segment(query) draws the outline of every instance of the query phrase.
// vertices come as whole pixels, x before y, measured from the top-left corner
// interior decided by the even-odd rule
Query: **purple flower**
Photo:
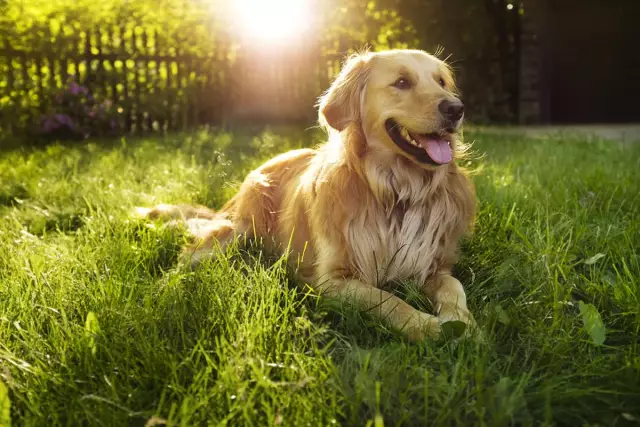
[[[74,81],[72,81],[69,86],[68,91],[70,93],[73,95],[87,94],[88,91],[86,87],[79,85]]]
[[[78,95],[80,92],[80,86],[75,82],[71,82],[71,83],[69,86],[68,91],[73,95]]]
[[[59,128],[59,124],[54,118],[50,117],[45,117],[43,120],[42,126],[42,130],[47,133],[51,132]]]
[[[75,129],[75,126],[72,119],[68,115],[64,114],[55,114],[54,117],[57,122],[61,125],[67,126],[70,129]]]

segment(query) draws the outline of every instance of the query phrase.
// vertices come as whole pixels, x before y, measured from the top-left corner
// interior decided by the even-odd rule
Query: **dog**
[[[464,157],[467,147],[462,140],[463,104],[457,95],[452,70],[441,60],[421,50],[391,50],[382,52],[353,54],[318,103],[320,125],[327,130],[328,140],[316,149],[300,149],[278,155],[247,175],[236,194],[217,212],[203,206],[161,205],[151,209],[140,208],[139,213],[150,218],[185,222],[194,240],[180,255],[194,267],[224,249],[235,238],[260,240],[266,250],[288,253],[298,264],[297,275],[322,295],[351,302],[382,319],[414,341],[443,336],[448,330],[460,334],[476,324],[468,309],[462,283],[452,276],[452,268],[457,259],[459,240],[472,229],[476,208],[475,190],[467,174],[457,163]],[[418,310],[398,297],[380,288],[382,284],[404,279],[415,279],[425,296],[434,304],[435,316]]]

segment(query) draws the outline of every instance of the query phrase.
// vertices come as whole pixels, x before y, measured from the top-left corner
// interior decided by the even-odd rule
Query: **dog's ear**
[[[319,104],[319,118],[320,122],[323,126],[327,125],[339,131],[343,130],[351,123],[360,120],[360,97],[366,83],[370,69],[371,57],[369,54],[354,54],[345,63],[341,71],[325,94],[321,98]]]

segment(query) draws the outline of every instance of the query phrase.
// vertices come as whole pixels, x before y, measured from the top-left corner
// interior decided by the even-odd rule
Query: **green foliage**
[[[147,0],[135,0],[124,2],[113,0],[98,2],[87,0],[60,0],[55,2],[40,0],[31,0],[27,2],[7,2],[2,8],[4,13],[0,23],[4,34],[3,43],[17,49],[47,50],[70,43],[84,43],[87,29],[99,29],[104,34],[121,31],[123,36],[134,34],[141,36],[143,31],[160,34],[159,41],[145,46],[152,50],[159,45],[192,53],[203,53],[207,42],[213,43],[217,35],[215,29],[215,21],[210,9],[201,2],[187,2],[179,0],[161,0],[151,2]],[[185,42],[177,44],[180,39]]]
[[[469,303],[485,339],[410,344],[379,320],[344,305],[320,300],[292,280],[281,260],[265,260],[260,251],[231,248],[230,253],[194,272],[176,267],[177,255],[186,237],[180,232],[132,221],[132,207],[161,203],[196,202],[218,207],[232,194],[248,171],[275,153],[320,142],[321,134],[294,129],[256,133],[205,132],[135,140],[123,139],[2,152],[0,161],[0,298],[4,306],[0,321],[0,375],[8,393],[0,393],[0,418],[10,407],[14,425],[158,425],[164,421],[169,425],[334,425],[609,425],[637,420],[640,377],[640,281],[640,225],[637,220],[640,206],[640,146],[592,140],[560,138],[532,139],[466,131],[466,137],[484,157],[472,161],[480,206],[476,231],[465,243],[455,272],[467,289]],[[419,308],[430,310],[408,282],[395,289]]]
[[[11,427],[11,418],[10,414],[11,404],[7,388],[4,383],[0,380],[0,427]]]
[[[63,0],[54,2],[34,1],[5,3],[1,6],[0,31],[3,35],[0,41],[0,76],[0,133],[32,133],[33,128],[39,125],[39,116],[51,105],[56,93],[65,86],[69,75],[89,88],[95,96],[123,106],[128,125],[138,131],[163,127],[165,122],[184,122],[188,104],[199,104],[201,109],[222,103],[217,88],[205,87],[206,81],[201,70],[210,70],[222,63],[219,67],[223,71],[235,48],[222,38],[213,9],[204,3],[175,0],[152,2],[145,0],[96,2],[83,0],[78,2]],[[157,58],[180,57],[181,69],[175,64]],[[197,98],[206,90],[211,95],[202,100]],[[193,61],[200,58],[196,69]],[[89,58],[87,54],[104,56]]]
[[[87,313],[85,324],[85,337],[87,341],[87,347],[90,351],[93,357],[95,356],[97,351],[96,338],[100,331],[99,323],[97,318],[94,312],[91,311]]]
[[[368,46],[376,50],[382,50],[392,48],[399,48],[418,47],[418,42],[411,21],[405,16],[401,16],[395,8],[386,7],[378,1],[362,1],[352,0],[346,1],[328,0],[322,9],[322,24],[325,29],[321,34],[324,45],[328,53],[341,54],[346,50],[353,48],[357,49]]]
[[[593,343],[597,345],[601,345],[604,343],[606,336],[606,331],[599,312],[593,304],[586,304],[582,301],[579,301],[579,308],[586,331],[590,336]]]
[[[497,318],[499,322],[505,325],[509,324],[511,320],[509,316],[505,310],[500,306],[502,305],[497,304],[494,308],[496,313],[498,317]]]

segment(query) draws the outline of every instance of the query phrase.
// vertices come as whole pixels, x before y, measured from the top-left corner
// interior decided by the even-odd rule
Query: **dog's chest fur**
[[[458,205],[454,195],[447,191],[441,181],[446,180],[445,175],[426,178],[400,174],[387,173],[381,176],[376,176],[377,182],[384,180],[379,188],[372,187],[373,192],[378,191],[377,196],[370,199],[353,217],[348,227],[347,238],[352,258],[352,263],[359,276],[367,282],[378,285],[392,280],[414,278],[423,281],[438,270],[441,266],[442,260],[455,250],[461,226],[459,222],[460,217],[455,210]]]

